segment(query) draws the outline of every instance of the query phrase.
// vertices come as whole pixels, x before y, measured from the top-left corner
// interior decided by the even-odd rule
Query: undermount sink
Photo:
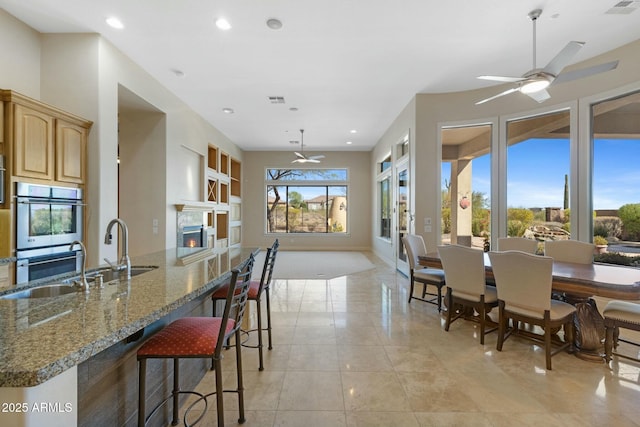
[[[54,297],[78,292],[80,288],[67,284],[54,284],[52,285],[43,285],[4,295],[0,297],[0,298],[5,299],[41,298]]]
[[[80,288],[74,285],[74,281],[78,280],[79,276],[67,279],[61,283],[38,286],[7,294],[0,296],[0,299],[12,299],[41,298],[56,297],[83,291]],[[103,278],[103,283],[107,283],[119,279],[119,272],[111,270],[110,267],[89,272],[85,275],[91,286],[96,275],[102,274]],[[157,266],[133,266],[131,269],[131,277],[136,276],[157,268]]]

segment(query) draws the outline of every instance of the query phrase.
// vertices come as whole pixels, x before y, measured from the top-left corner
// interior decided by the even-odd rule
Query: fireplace
[[[206,247],[206,231],[203,225],[197,226],[184,226],[182,232],[182,242],[181,246],[184,247],[194,248],[195,247]]]

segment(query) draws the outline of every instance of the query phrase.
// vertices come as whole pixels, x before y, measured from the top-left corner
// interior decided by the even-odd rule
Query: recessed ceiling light
[[[352,143],[352,141],[346,141],[347,146],[348,145],[351,145]]]
[[[353,129],[349,131],[351,132],[349,133],[353,134],[357,133],[357,130]]]
[[[172,69],[171,71],[173,72],[175,76],[181,78],[185,77],[186,74],[182,71],[178,69]]]
[[[113,28],[118,29],[123,29],[124,27],[123,23],[116,17],[110,17],[106,19],[106,23]]]
[[[222,111],[227,114],[233,114],[234,112],[235,111],[231,108],[226,107],[228,108],[223,108]]]
[[[290,111],[295,112],[299,110],[297,107],[290,107],[289,109]]]
[[[266,23],[269,28],[273,30],[277,30],[282,28],[282,22],[279,20],[275,18],[271,18],[267,20]]]
[[[215,25],[221,30],[225,30],[224,31],[231,29],[231,25],[227,19],[225,18],[219,18],[215,21]]]

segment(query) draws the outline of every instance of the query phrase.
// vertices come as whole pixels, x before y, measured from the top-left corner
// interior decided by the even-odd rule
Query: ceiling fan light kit
[[[586,77],[615,69],[618,64],[618,60],[582,69],[566,72],[561,72],[569,62],[578,52],[586,42],[571,41],[542,69],[536,68],[536,22],[542,13],[542,9],[535,9],[528,14],[533,24],[533,68],[521,77],[494,76],[490,75],[477,76],[479,79],[495,81],[505,83],[517,83],[517,86],[485,99],[478,101],[476,106],[515,92],[519,92],[540,103],[550,98],[549,93],[545,90],[553,84],[561,83]]]
[[[304,133],[304,129],[300,129],[301,137],[300,145],[302,150],[299,152],[294,152],[297,158],[290,163],[320,163],[320,159],[324,158],[324,155],[306,156],[304,154],[304,139],[303,141]]]

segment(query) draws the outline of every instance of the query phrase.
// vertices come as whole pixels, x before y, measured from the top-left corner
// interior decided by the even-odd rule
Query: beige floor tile
[[[340,370],[345,371],[360,371],[365,372],[392,371],[392,364],[381,346],[340,345],[338,348],[338,355]]]
[[[300,426],[309,427],[342,427],[346,425],[345,415],[343,411],[279,411],[276,416],[274,427],[296,427]]]
[[[347,412],[347,427],[387,427],[391,426],[396,427],[418,427],[419,425],[415,415],[410,412]]]
[[[409,411],[410,407],[408,399],[396,374],[392,372],[346,372],[342,371],[342,383],[344,394],[344,403],[347,411],[373,411],[377,412],[392,411]]]
[[[339,369],[338,360],[338,354],[336,346],[333,345],[309,344],[307,345],[292,345],[287,366],[287,370],[292,371],[336,371]]]
[[[341,380],[339,372],[331,372],[311,371],[307,372],[287,371],[285,377],[282,391],[280,395],[278,407],[278,411],[300,411],[304,410],[321,411],[344,411],[344,403]]]

